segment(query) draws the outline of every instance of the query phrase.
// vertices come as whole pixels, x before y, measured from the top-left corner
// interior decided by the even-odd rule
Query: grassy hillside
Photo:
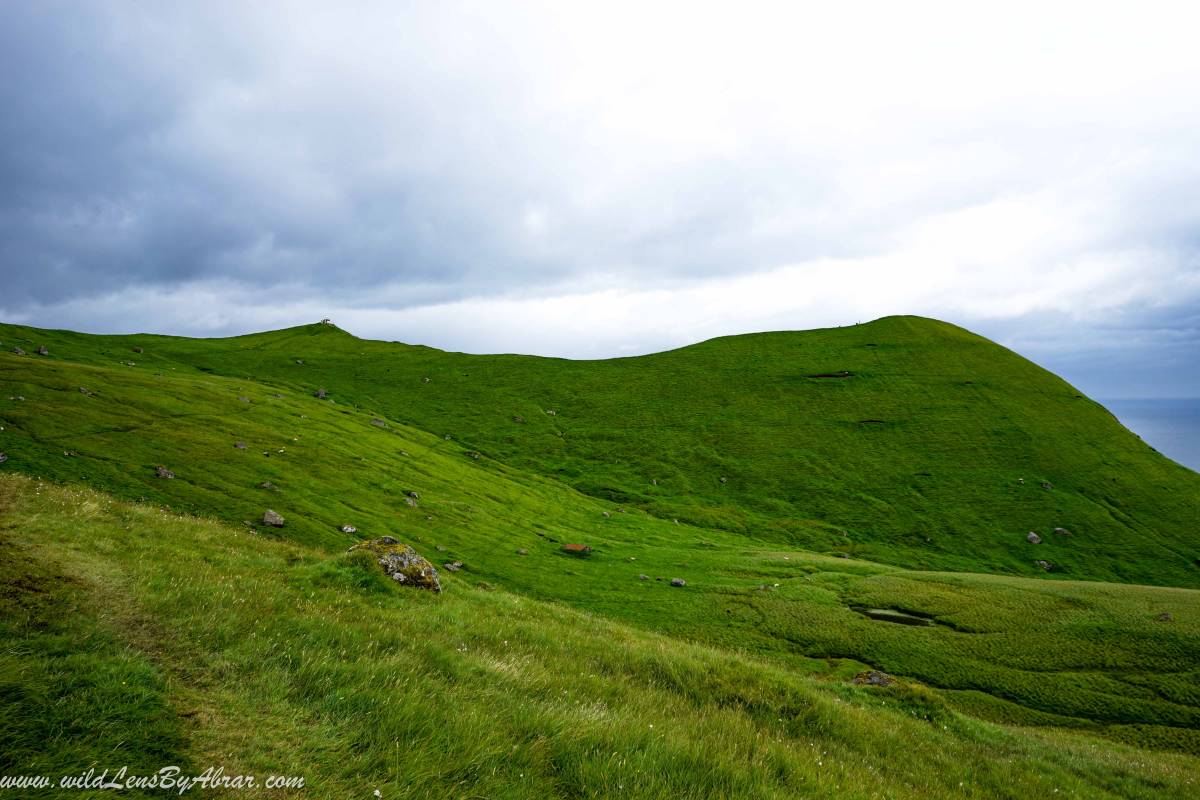
[[[42,361],[118,368],[129,359],[128,376],[219,375],[264,383],[301,402],[322,387],[342,409],[361,409],[444,438],[517,470],[554,478],[584,494],[666,519],[745,534],[782,545],[918,568],[1044,576],[1039,560],[1052,564],[1051,577],[1200,587],[1200,476],[1161,456],[1123,428],[1106,410],[1048,372],[986,340],[943,322],[898,316],[848,328],[724,338],[650,357],[580,362],[519,356],[473,356],[356,338],[324,324],[217,341],[144,336],[101,337],[0,326],[3,347],[48,345],[50,356],[0,360],[6,379],[19,383],[23,366]],[[70,472],[43,459],[35,465],[41,474],[61,476]],[[1042,545],[1027,542],[1030,530],[1040,535]]]
[[[103,495],[10,476],[0,478],[0,632],[0,696],[4,703],[0,774],[62,774],[65,766],[126,766],[142,776],[172,763],[193,776],[219,764],[230,774],[303,776],[304,790],[217,793],[229,796],[405,797],[860,798],[1192,797],[1200,769],[1197,756],[1140,749],[1049,726],[1013,728],[965,717],[917,680],[886,687],[858,686],[845,679],[817,679],[751,654],[685,642],[450,575],[442,596],[402,589],[383,579],[372,564],[208,521],[174,516],[152,506],[115,502]],[[1192,642],[1200,622],[1193,593],[1148,589],[1090,606],[1095,591],[1042,583],[1073,607],[1074,625],[1097,625],[1109,611],[1138,616],[1143,603],[1169,598],[1180,605]]]
[[[1197,475],[1155,454],[1097,406],[1021,358],[951,326],[897,318],[851,329],[722,339],[652,357],[602,362],[467,356],[355,339],[326,325],[211,342],[150,336],[102,337],[1,326],[0,366],[0,453],[0,540],[5,631],[1,775],[128,754],[130,761],[236,765],[319,777],[323,796],[445,796],[973,796],[1190,796],[1200,741],[1200,596],[1195,587]],[[438,562],[462,561],[437,598],[394,587],[344,550],[359,538],[389,534]],[[856,687],[853,677],[870,668],[900,677],[895,687]],[[268,507],[286,518],[283,529],[260,524]],[[572,541],[594,548],[586,559],[561,552]],[[1122,577],[1160,585],[1114,585]]]

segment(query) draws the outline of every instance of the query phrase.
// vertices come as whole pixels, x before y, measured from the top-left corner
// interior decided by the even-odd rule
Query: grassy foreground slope
[[[1191,590],[918,571],[798,550],[772,535],[680,524],[580,493],[565,484],[491,459],[469,457],[468,445],[401,424],[373,409],[313,398],[307,390],[218,376],[180,365],[144,366],[149,347],[132,366],[101,359],[0,355],[0,448],[10,456],[0,469],[91,486],[122,497],[226,521],[285,551],[302,546],[314,557],[332,558],[356,539],[338,529],[352,523],[362,536],[395,535],[439,562],[462,561],[462,572],[446,575],[451,594],[481,583],[537,601],[551,601],[646,632],[753,657],[778,668],[842,685],[862,669],[874,667],[918,681],[938,702],[985,720],[1072,729],[1142,746],[1200,753],[1200,596]],[[901,626],[863,616],[866,608],[900,609],[929,619],[928,627]],[[595,551],[587,560],[561,553],[563,542],[587,542]],[[256,524],[267,507],[288,520],[282,530]],[[156,464],[170,468],[175,478],[156,477]],[[672,576],[688,581],[683,589],[668,586]],[[173,527],[160,532],[166,549]]]
[[[585,494],[668,519],[737,532],[786,545],[923,569],[1044,575],[1038,560],[1051,563],[1054,577],[1200,587],[1200,476],[1158,454],[1121,426],[1111,414],[1052,374],[989,341],[949,324],[915,317],[891,317],[848,328],[728,337],[653,356],[582,362],[519,356],[475,356],[355,338],[330,325],[315,325],[217,341],[148,336],[100,337],[0,325],[4,344],[49,345],[50,358],[112,367],[143,346],[131,373],[217,374],[260,381],[303,396],[323,387],[340,406],[367,409],[453,441],[517,469],[557,479]],[[1026,542],[1029,531],[1039,533],[1041,546]]]
[[[1139,749],[1062,729],[1000,726],[965,717],[917,681],[880,689],[809,678],[771,659],[685,642],[449,575],[448,591],[438,596],[395,587],[371,563],[221,523],[173,515],[150,505],[119,502],[93,491],[0,475],[0,701],[0,774],[62,774],[64,769],[126,766],[142,776],[172,763],[191,775],[219,765],[229,774],[304,776],[305,789],[257,793],[230,791],[227,796],[409,797],[834,798],[1194,797],[1200,765],[1195,756]],[[111,794],[70,792],[74,798]]]

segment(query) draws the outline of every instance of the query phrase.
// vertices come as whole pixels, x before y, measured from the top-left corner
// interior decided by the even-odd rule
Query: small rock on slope
[[[438,573],[430,562],[408,545],[402,544],[392,537],[387,536],[371,541],[362,542],[351,547],[348,552],[364,550],[372,554],[387,575],[402,585],[429,590],[439,594],[442,590]]]
[[[1033,544],[1040,544],[1042,540],[1040,536],[1036,532],[1030,531],[1026,537],[1027,541]]]
[[[276,527],[284,527],[284,518],[276,512],[268,508],[263,514],[262,523],[265,525]]]
[[[155,472],[157,477],[167,479],[172,479],[175,477],[175,473],[164,466],[160,465],[155,467]]]

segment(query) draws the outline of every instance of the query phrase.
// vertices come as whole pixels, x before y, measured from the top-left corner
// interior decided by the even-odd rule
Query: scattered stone
[[[592,547],[582,544],[567,543],[569,544],[563,544],[561,549],[565,552],[579,556],[586,556],[590,555],[592,551]]]
[[[422,382],[426,384],[430,383],[431,382],[431,378],[427,376],[422,378]]]
[[[467,451],[465,453],[466,456],[475,460],[479,460],[483,454],[478,451],[473,450]]]
[[[235,449],[243,450],[247,449],[247,445],[243,442],[239,441],[234,444]]]
[[[719,478],[719,482],[722,484],[726,484],[727,482],[727,478],[723,476]]]
[[[611,518],[611,516],[610,512],[606,511],[602,511],[602,515],[606,518]]]
[[[627,558],[627,561],[631,562],[636,561],[636,557],[631,556]]]
[[[40,345],[37,349],[37,353],[42,356],[49,356],[49,351],[45,345]]]
[[[525,421],[525,417],[518,415],[512,417],[514,423],[523,424]]]
[[[132,348],[132,352],[139,354],[143,354],[143,348],[139,346],[135,346]]]
[[[12,350],[13,353],[19,356],[26,355],[25,351],[21,348],[19,346],[15,346]]]
[[[1174,619],[1172,615],[1168,612],[1163,612],[1156,617],[1156,620],[1160,622],[1172,622]]]
[[[639,574],[638,576],[638,580],[641,581],[647,581],[649,580],[649,576],[645,574]]]
[[[410,507],[417,507],[417,500],[410,496],[404,498],[406,504]]]
[[[387,575],[399,584],[440,593],[442,589],[437,571],[429,561],[415,551],[411,546],[402,544],[389,535],[376,540],[358,543],[350,548],[347,552],[364,550],[372,554]]]
[[[262,524],[274,527],[280,528],[284,526],[285,522],[283,517],[271,509],[269,509],[264,512],[262,519]]]
[[[0,463],[2,463],[8,460],[8,456],[5,452],[0,452]]]
[[[384,428],[388,427],[387,423],[382,419],[378,418],[374,418],[371,420],[371,424],[377,427]]]
[[[856,685],[864,685],[886,687],[894,685],[896,681],[893,677],[886,673],[878,670],[867,670],[857,674],[852,682]]]
[[[445,546],[441,545],[436,545],[435,548],[438,552],[444,552],[448,549]]]
[[[272,396],[275,399],[284,399],[284,395],[280,393],[273,393]]]
[[[444,568],[452,572],[460,571],[463,567],[463,563],[460,561],[455,561],[443,564]]]
[[[327,393],[324,388],[320,388],[314,393],[314,397],[318,399],[327,399]]]
[[[357,533],[357,528],[352,525],[342,525],[340,528],[341,532],[349,534]]]
[[[686,581],[681,578],[671,578],[670,585],[674,587],[682,587],[686,586]]]
[[[238,401],[243,403],[247,403],[247,404],[251,402],[249,397],[243,396],[239,396]]]
[[[164,466],[160,465],[155,467],[155,472],[157,477],[167,479],[171,479],[175,478],[175,473]]]
[[[419,500],[420,498],[419,494],[415,491],[409,491],[405,494],[410,498],[414,500]]]
[[[519,555],[524,556],[528,555],[528,550],[524,548],[520,548],[515,551]]]
[[[1026,538],[1028,542],[1036,545],[1041,543],[1041,537],[1035,532],[1031,531],[1027,534]]]
[[[618,513],[625,513],[625,511],[623,507],[618,507],[617,510]]]
[[[550,416],[556,416],[556,410],[552,409],[548,409],[545,413]]]
[[[1068,530],[1064,528],[1060,527],[1054,528],[1054,533],[1058,535],[1067,536],[1072,536],[1072,533]]]
[[[85,396],[92,396],[93,392],[85,387],[80,386],[78,391]]]
[[[1042,482],[1041,484],[1041,488],[1045,490],[1049,490],[1053,489],[1053,485],[1049,482]]]
[[[304,365],[304,363],[305,363],[303,359],[295,359],[295,363],[298,365]]]
[[[659,484],[658,483],[657,479],[651,479],[651,485],[657,486]]]
[[[840,558],[847,559],[850,557],[848,553],[844,552],[838,552],[834,554],[834,556]]]
[[[1041,559],[1035,561],[1035,563],[1047,572],[1052,570],[1053,566],[1050,562]]]
[[[276,486],[272,482],[268,481],[261,482],[263,483],[258,484],[258,488],[270,491],[276,491]]]
[[[63,451],[63,455],[66,457],[78,457],[78,452],[70,450],[65,450],[67,451]]]
[[[1024,485],[1025,481],[1024,478],[1019,478],[1018,480],[1019,484]]]
[[[450,434],[446,434],[444,437],[444,440],[448,440],[446,441],[452,440],[452,436]]]
[[[132,367],[136,366],[136,363],[132,361],[126,361],[121,362],[121,363],[126,366]]]

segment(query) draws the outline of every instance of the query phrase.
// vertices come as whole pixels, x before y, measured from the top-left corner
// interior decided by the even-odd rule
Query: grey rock
[[[26,355],[25,351],[21,348],[19,346],[15,346],[12,350],[13,353],[19,356]]]
[[[274,491],[277,487],[269,481],[265,481],[259,484],[258,483],[258,488],[270,491]]]
[[[475,460],[479,460],[482,455],[479,451],[466,451],[465,454],[466,456]]]
[[[157,477],[167,479],[172,479],[175,477],[175,473],[164,466],[160,465],[155,467],[155,472]]]
[[[247,449],[247,445],[243,442],[239,441],[234,444],[235,449],[243,450]]]
[[[726,484],[727,482],[727,478],[723,476],[719,478],[719,482],[722,484]]]
[[[550,416],[556,416],[556,410],[552,409],[547,409],[545,413]]]
[[[686,581],[681,578],[671,578],[670,585],[674,587],[682,587],[686,586]]]
[[[515,551],[519,555],[524,556],[528,555],[528,550],[524,548],[520,548]]]
[[[243,396],[239,396],[238,401],[243,403],[247,403],[247,404],[251,402],[249,397]]]
[[[602,511],[602,515],[606,518],[610,518],[611,516],[610,512],[606,511]]]
[[[649,580],[649,576],[645,574],[639,574],[638,579],[640,581],[647,581]]]
[[[0,463],[2,463],[8,460],[8,456],[5,452],[0,452]]]
[[[340,528],[341,532],[349,534],[357,533],[357,528],[352,525],[342,525]]]
[[[1053,489],[1053,485],[1049,482],[1042,482],[1041,484],[1041,488],[1045,490],[1049,490]]]
[[[895,679],[886,673],[878,670],[869,670],[860,673],[854,678],[853,683],[857,685],[865,685],[885,687],[890,686],[896,683]]]
[[[1049,561],[1039,559],[1034,562],[1047,572],[1052,570],[1053,566]]]
[[[1035,532],[1031,531],[1027,534],[1026,538],[1028,542],[1036,545],[1041,543],[1041,537]]]
[[[1072,536],[1072,533],[1068,530],[1064,528],[1060,527],[1054,528],[1054,533],[1058,535],[1067,536]]]
[[[269,509],[264,512],[262,519],[262,524],[279,528],[283,527],[285,523],[284,518],[276,512],[270,509]]]
[[[417,507],[418,504],[416,499],[410,496],[404,498],[406,504],[410,507]]]
[[[318,399],[326,399],[328,395],[324,388],[320,388],[312,395]]]
[[[1156,617],[1156,620],[1162,622],[1170,622],[1174,620],[1173,616],[1168,612],[1163,612]]]
[[[462,569],[463,565],[462,561],[453,561],[455,562],[450,562],[443,565],[445,569],[452,572],[456,572]]]
[[[383,537],[374,541],[362,542],[351,547],[348,552],[363,550],[371,553],[388,576],[401,585],[429,590],[439,594],[442,590],[438,573],[430,562],[414,550],[411,546],[402,544],[391,537]]]
[[[408,491],[407,494],[408,497],[414,500],[419,500],[420,498],[419,494],[415,491]]]
[[[86,396],[92,396],[93,392],[85,387],[79,387],[79,392]]]
[[[382,419],[378,418],[374,418],[371,420],[371,424],[377,427],[384,428],[388,427],[387,423]]]
[[[48,356],[49,352],[46,346],[40,345],[37,349],[37,353],[42,356]]]

